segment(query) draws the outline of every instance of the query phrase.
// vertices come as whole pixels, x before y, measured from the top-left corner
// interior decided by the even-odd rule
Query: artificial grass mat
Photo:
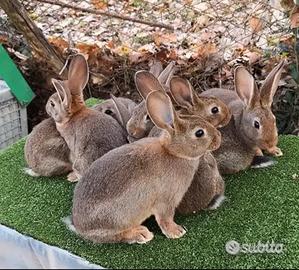
[[[70,214],[74,184],[67,182],[64,177],[56,178],[33,178],[24,174],[22,170],[25,165],[23,154],[24,139],[19,142],[0,155],[0,223],[52,245],[58,246],[85,258],[91,262],[110,268],[298,268],[299,262],[299,137],[291,136],[281,136],[279,144],[285,154],[274,167],[243,172],[226,178],[226,194],[228,198],[222,207],[215,211],[207,211],[194,216],[184,217],[176,217],[176,222],[185,226],[188,230],[187,234],[182,238],[175,240],[168,239],[162,234],[154,221],[147,222],[148,227],[155,233],[154,239],[146,245],[110,244],[100,244],[96,245],[85,241],[68,231],[60,219]],[[230,255],[226,253],[225,246],[226,242],[233,239],[244,244],[272,241],[284,244],[284,254],[248,254]]]

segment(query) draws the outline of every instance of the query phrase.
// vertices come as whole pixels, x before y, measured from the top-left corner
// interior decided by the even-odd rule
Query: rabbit
[[[132,100],[128,98],[119,97],[115,97],[115,96],[111,94],[111,98],[104,101],[99,104],[94,105],[92,108],[93,109],[107,114],[110,115],[119,122],[119,124],[123,125],[123,121],[122,119],[121,112],[118,108],[123,108],[126,114],[128,111],[128,115],[125,118],[129,117],[130,119],[132,110],[136,107],[137,104]]]
[[[173,77],[170,82],[170,90],[172,95],[174,99],[181,108],[179,111],[180,114],[199,115],[209,122],[209,123],[218,128],[225,126],[229,123],[232,115],[230,110],[226,104],[218,98],[213,96],[207,97],[200,96],[196,93],[188,80],[178,77]]]
[[[146,111],[145,102],[142,101],[141,103],[137,104],[132,101],[133,103],[130,102],[129,106],[126,106],[123,101],[124,98],[117,98],[111,95],[111,99],[109,99],[101,103],[94,106],[93,109],[103,112],[110,115],[119,122],[119,123],[124,129],[127,135],[128,142],[133,142],[137,140],[146,136],[148,131],[153,127],[153,124],[149,118]]]
[[[146,107],[146,103],[143,99],[134,109],[132,112],[131,118],[129,120],[126,125],[126,129],[128,134],[127,140],[131,143],[142,138],[147,137],[148,134],[153,127],[154,125],[147,113]]]
[[[218,208],[225,199],[224,193],[225,191],[225,185],[222,176],[220,175],[216,161],[211,152],[206,152],[200,159],[199,166],[193,178],[191,185],[182,200],[177,209],[177,212],[181,214],[193,214],[205,209],[208,210],[212,210]],[[195,93],[188,81],[174,76],[170,81],[170,91],[173,95],[174,98],[183,108],[178,111],[179,117],[201,116],[211,124],[216,127],[226,126],[231,118],[231,113],[227,106],[221,101],[215,98],[201,98]],[[161,129],[155,127],[149,132],[149,137],[156,137],[161,135]],[[218,110],[215,112],[214,108]]]
[[[56,128],[55,122],[51,117],[42,121],[41,123],[34,127],[33,131],[28,136],[25,145],[25,158],[29,168],[25,168],[25,172],[31,176],[35,177],[42,176],[48,176],[62,175],[72,171],[72,164],[70,160],[70,151],[65,141],[58,132]],[[91,108],[110,115],[119,122],[119,124],[125,127],[126,123],[130,115],[130,111],[136,106],[135,102],[127,98],[117,97],[119,98],[114,97],[94,106]],[[118,106],[116,109],[116,102]]]
[[[81,180],[75,187],[72,212],[72,224],[68,224],[69,228],[85,239],[98,243],[107,243],[122,242],[143,244],[153,239],[153,234],[146,227],[141,225],[143,221],[153,215],[166,238],[178,238],[183,236],[186,232],[184,228],[174,222],[175,209],[190,185],[194,174],[198,166],[199,158],[207,151],[215,150],[220,145],[221,135],[218,130],[200,117],[192,117],[191,122],[187,119],[180,119],[172,106],[170,98],[161,90],[162,86],[155,81],[157,90],[150,93],[146,99],[146,107],[153,122],[160,128],[164,130],[161,136],[157,138],[144,138],[131,144],[124,145],[111,151],[95,161],[84,174]],[[137,84],[142,88],[148,83],[143,80],[144,77],[151,74],[145,71],[140,71],[135,74]],[[148,76],[152,78],[156,80],[155,76]]]
[[[278,136],[275,117],[271,111],[271,107],[274,95],[277,89],[285,61],[283,60],[271,71],[260,88],[258,89],[253,77],[243,66],[237,67],[234,72],[235,86],[235,91],[231,91],[226,89],[211,89],[203,92],[202,96],[208,97],[215,96],[221,99],[231,109],[233,116],[229,124],[220,130],[223,136],[221,146],[218,150],[214,152],[214,157],[216,158],[221,174],[232,174],[246,169],[250,167],[256,155],[261,157],[263,154],[262,149],[275,156],[281,156],[282,152],[277,146]],[[270,162],[258,164],[261,166],[268,166],[273,164]]]
[[[147,113],[145,101],[143,99],[140,104],[138,104],[132,112],[131,117],[127,123],[126,127],[128,134],[128,138],[129,142],[133,142],[147,136],[151,130],[154,126],[150,118]],[[167,67],[163,70],[161,62],[155,60],[150,67],[149,72],[153,74],[154,77],[158,78],[158,80],[164,87],[168,88],[169,80],[172,76],[175,71],[175,64],[173,61],[169,63]],[[146,96],[154,89],[144,89],[144,92],[138,91],[145,100]]]
[[[107,100],[100,104],[95,105],[93,109],[99,110],[111,115],[113,117],[125,128],[128,134],[128,141],[131,142],[147,136],[149,131],[151,130],[154,125],[147,114],[146,106],[144,101],[137,105],[132,100],[124,98],[117,98],[113,96],[112,98]],[[163,70],[162,64],[158,61],[154,61],[150,66],[150,71],[155,77],[159,78],[159,80],[164,86],[169,83],[169,78],[174,72],[174,61],[170,62],[168,66]]]
[[[71,156],[73,163],[72,167],[73,172],[67,176],[69,181],[75,181],[79,180],[82,174],[89,166],[94,161],[109,151],[115,148],[127,143],[126,136],[122,128],[114,118],[106,114],[86,107],[83,98],[83,91],[88,81],[88,65],[83,55],[77,54],[72,59],[69,69],[67,81],[59,81],[52,78],[52,82],[57,92],[49,98],[46,107],[47,111],[55,121],[57,130],[65,140],[70,150]]]
[[[199,165],[195,173],[191,184],[184,196],[182,200],[176,210],[177,213],[185,215],[193,214],[197,213],[202,210],[214,210],[221,206],[225,199],[225,183],[222,177],[219,172],[217,163],[211,151],[207,151],[199,160]],[[180,118],[184,118],[191,119],[192,115],[180,115],[179,113]]]
[[[133,100],[127,98],[119,97],[115,97],[115,96],[111,94],[111,98],[106,100],[103,102],[92,107],[92,109],[105,113],[113,117],[123,128],[126,133],[127,133],[127,131],[126,127],[127,123],[132,116],[133,111],[137,105]]]
[[[197,213],[202,210],[214,210],[221,206],[225,199],[226,198],[224,194],[225,190],[225,183],[222,177],[219,172],[218,168],[217,163],[212,153],[208,151],[200,158],[199,165],[194,176],[191,184],[184,196],[182,200],[177,208],[176,212],[180,214],[186,215],[193,214]]]
[[[175,76],[171,78],[169,85],[170,85],[170,93],[172,94],[173,98],[180,108],[179,110],[179,114],[194,115],[199,115],[209,122],[209,123],[218,128],[225,126],[229,123],[232,115],[230,110],[226,104],[218,98],[213,96],[209,97],[199,96],[194,90],[188,80]],[[155,127],[149,132],[149,136],[159,136],[160,130]]]
[[[50,176],[61,175],[66,174],[72,171],[72,164],[70,160],[70,151],[64,139],[60,135],[56,128],[55,121],[51,118],[49,118],[44,120],[36,126],[35,126],[31,132],[27,137],[24,149],[25,155],[25,159],[29,168],[25,168],[25,172],[30,175],[35,177],[42,176]]]

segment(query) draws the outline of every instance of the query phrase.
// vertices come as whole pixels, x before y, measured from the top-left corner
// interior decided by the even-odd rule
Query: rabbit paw
[[[272,155],[276,157],[279,157],[283,155],[283,153],[280,148],[276,147],[275,147],[268,149],[267,152]]]
[[[129,238],[128,243],[131,244],[136,243],[140,244],[144,244],[152,240],[154,236],[154,234],[148,230],[145,226],[139,226],[131,230],[126,233],[128,238]]]
[[[67,179],[69,182],[77,182],[79,179],[76,173],[74,172],[72,172],[68,174]]]
[[[161,229],[163,233],[167,238],[176,239],[182,237],[186,232],[186,231],[182,226],[178,225],[174,222],[168,222],[160,224],[159,224]]]
[[[41,175],[35,172],[30,168],[24,168],[24,170],[25,174],[26,174],[33,177],[38,177]]]

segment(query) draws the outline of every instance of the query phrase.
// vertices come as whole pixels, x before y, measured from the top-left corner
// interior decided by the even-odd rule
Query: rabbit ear
[[[235,69],[234,78],[235,76],[235,88],[236,92],[240,98],[245,104],[248,107],[254,107],[260,100],[258,89],[254,80],[253,76],[248,72],[246,68],[240,66]]]
[[[147,96],[146,101],[146,105],[148,113],[154,124],[159,128],[167,130],[170,134],[173,130],[174,118],[175,117],[171,101],[167,94],[160,91],[153,91]]]
[[[74,56],[73,57],[71,61],[68,73],[68,85],[72,95],[81,95],[89,79],[89,70],[87,62],[85,58],[82,54],[78,54]]]
[[[173,67],[170,71],[169,73],[165,84],[168,89],[170,88],[170,82],[173,76],[176,71],[177,70],[175,66],[173,66]]]
[[[158,81],[163,85],[166,85],[167,84],[167,80],[169,79],[170,76],[171,78],[175,70],[174,68],[175,64],[175,62],[173,61],[171,61],[164,70],[160,73],[158,77]]]
[[[261,95],[261,100],[262,106],[266,107],[270,107],[272,104],[274,95],[277,89],[279,81],[281,77],[281,74],[283,70],[285,64],[285,60],[282,60],[269,74],[266,78],[260,89]]]
[[[112,100],[116,109],[117,117],[122,126],[126,126],[126,125],[130,118],[130,113],[129,111],[123,103],[117,98],[112,94],[110,94]]]
[[[52,79],[52,83],[57,92],[60,99],[65,109],[69,108],[70,105],[72,100],[71,95],[67,86],[65,82],[54,79]]]
[[[170,91],[174,99],[178,105],[184,108],[191,108],[194,104],[193,90],[191,85],[189,81],[179,77],[173,77],[170,81]]]
[[[137,89],[143,98],[146,99],[147,96],[150,92],[159,90],[157,91],[165,92],[162,86],[154,75],[147,71],[137,71],[135,75],[135,82]]]
[[[158,77],[162,71],[163,69],[162,65],[160,61],[155,60],[151,63],[149,72],[153,74],[157,79]]]

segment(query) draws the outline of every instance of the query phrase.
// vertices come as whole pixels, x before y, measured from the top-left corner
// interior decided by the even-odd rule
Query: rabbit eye
[[[217,114],[219,111],[218,107],[213,107],[211,110],[212,114]]]
[[[201,129],[200,129],[195,132],[195,136],[199,138],[203,136],[204,135],[204,131]]]
[[[254,123],[254,127],[257,129],[261,128],[260,127],[260,123],[259,122],[255,120]]]
[[[55,107],[55,105],[53,101],[50,101],[50,105],[53,107]]]
[[[149,115],[147,115],[146,118],[147,121],[151,120],[150,119]]]
[[[112,115],[114,113],[110,110],[108,109],[104,111],[106,112],[105,113],[109,115]]]

